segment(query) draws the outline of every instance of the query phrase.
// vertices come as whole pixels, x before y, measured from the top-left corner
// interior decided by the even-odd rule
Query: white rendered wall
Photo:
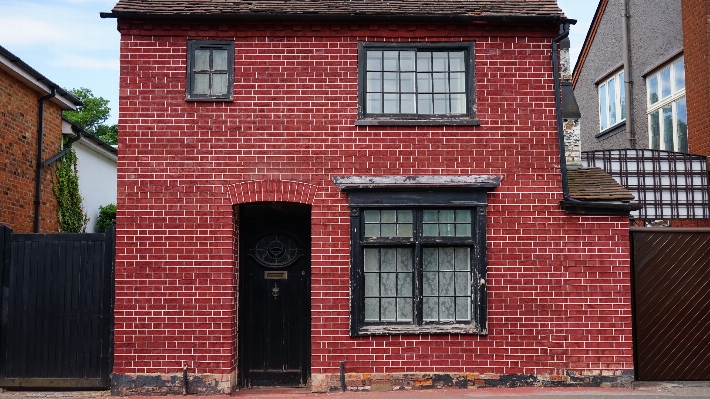
[[[95,227],[98,216],[98,210],[99,206],[105,206],[111,203],[115,204],[117,196],[117,164],[114,156],[107,155],[99,149],[96,149],[90,144],[81,140],[72,144],[77,156],[77,164],[79,176],[79,188],[83,201],[84,209],[90,219],[86,227],[86,232],[91,233],[95,232]]]

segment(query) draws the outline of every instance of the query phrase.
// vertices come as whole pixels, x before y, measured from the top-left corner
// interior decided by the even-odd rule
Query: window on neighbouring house
[[[476,124],[474,108],[473,51],[473,43],[431,44],[369,43],[361,43],[359,52],[360,100],[359,124],[445,123],[458,124]]]
[[[599,97],[599,109],[600,131],[608,129],[626,120],[626,113],[625,106],[626,104],[624,78],[623,70],[614,74],[609,78],[598,85]]]
[[[656,72],[646,78],[647,92],[649,139],[649,149],[683,152],[688,153],[687,124],[687,118],[685,88],[684,58],[681,57],[672,61]]]
[[[232,91],[234,76],[234,43],[222,41],[189,41],[187,64],[188,71],[187,80],[187,100],[194,100],[223,101],[232,99]]]

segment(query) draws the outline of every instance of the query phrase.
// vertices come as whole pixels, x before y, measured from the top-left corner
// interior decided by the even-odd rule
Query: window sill
[[[438,325],[419,326],[405,325],[393,325],[385,326],[381,325],[375,326],[364,326],[359,329],[356,336],[391,335],[418,334],[464,334],[487,335],[487,330],[482,331],[474,325],[463,325],[457,324],[443,325]]]
[[[474,126],[480,126],[481,124],[480,120],[471,118],[449,119],[399,119],[391,118],[393,119],[375,118],[365,118],[363,119],[359,119],[355,121],[355,126],[366,126],[379,125],[384,126],[391,125],[395,126],[398,125],[402,126],[417,125],[430,126],[434,125],[445,126],[455,126],[459,125]]]
[[[189,98],[189,97],[184,101],[189,102],[234,102],[233,98]]]
[[[624,127],[626,123],[626,120],[624,120],[620,122],[595,135],[594,137],[598,139],[616,132],[620,130],[620,128]]]

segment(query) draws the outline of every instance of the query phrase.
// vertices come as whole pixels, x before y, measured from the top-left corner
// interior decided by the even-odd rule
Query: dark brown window
[[[358,124],[478,124],[474,112],[473,43],[437,44],[423,44],[361,43],[359,48],[360,110]]]

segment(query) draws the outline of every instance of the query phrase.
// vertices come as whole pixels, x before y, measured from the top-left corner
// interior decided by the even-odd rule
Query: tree
[[[106,125],[105,123],[109,116],[111,111],[108,105],[109,101],[101,97],[96,97],[89,88],[70,89],[71,93],[82,100],[83,105],[78,107],[76,111],[65,111],[64,116],[71,121],[79,126],[85,131],[94,135],[100,138],[108,144],[117,145],[118,129],[117,125]]]

